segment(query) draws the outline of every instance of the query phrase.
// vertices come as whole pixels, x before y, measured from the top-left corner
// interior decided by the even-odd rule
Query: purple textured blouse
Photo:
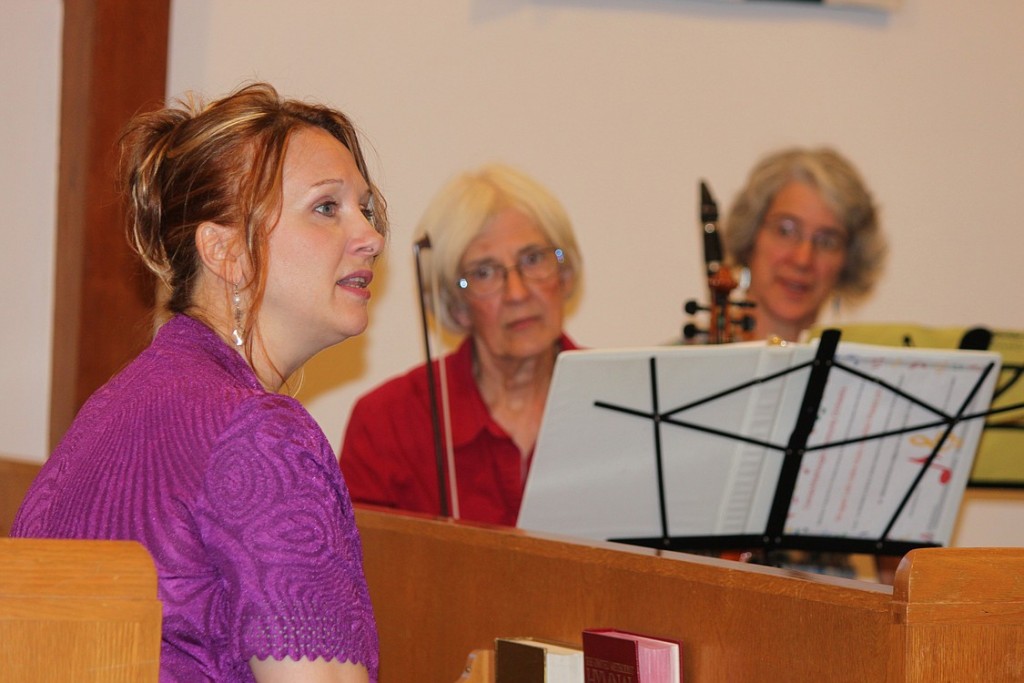
[[[362,663],[377,680],[378,646],[376,627],[362,567],[362,549],[349,497],[329,442],[307,411],[294,399],[266,391],[244,359],[204,325],[187,316],[176,316],[162,327],[150,347],[90,398],[33,484],[15,520],[11,535],[26,537],[127,539],[140,541],[154,558],[163,613],[160,681],[253,681],[249,658],[320,658]]]

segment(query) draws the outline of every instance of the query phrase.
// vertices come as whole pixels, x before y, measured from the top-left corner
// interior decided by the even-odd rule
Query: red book
[[[586,629],[582,635],[584,658],[584,683],[681,683],[681,648],[679,642],[611,629]]]

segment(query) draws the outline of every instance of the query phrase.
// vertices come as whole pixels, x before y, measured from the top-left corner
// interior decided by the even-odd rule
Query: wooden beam
[[[165,97],[170,0],[65,0],[64,7],[53,349],[50,412],[50,449],[57,444],[86,398],[146,345],[152,334],[152,314],[155,290],[153,278],[142,270],[125,240],[123,212],[114,184],[117,160],[116,145],[123,125],[137,111],[158,106]]]

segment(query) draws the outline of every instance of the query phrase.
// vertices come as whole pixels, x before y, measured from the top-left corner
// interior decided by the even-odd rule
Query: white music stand
[[[819,343],[770,346],[764,343],[563,352],[558,359],[518,521],[521,528],[576,536],[684,549],[765,547],[901,554],[914,547],[944,545],[949,542],[999,368],[999,355],[991,352],[910,349],[839,343],[839,332],[827,331]]]

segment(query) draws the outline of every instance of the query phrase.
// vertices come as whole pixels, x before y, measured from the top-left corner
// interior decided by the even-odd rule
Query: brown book
[[[588,629],[583,632],[584,669],[585,683],[681,683],[681,648],[678,641],[658,638],[612,629]]]
[[[580,647],[560,642],[535,638],[496,638],[495,643],[495,683],[583,683],[583,653]]]

